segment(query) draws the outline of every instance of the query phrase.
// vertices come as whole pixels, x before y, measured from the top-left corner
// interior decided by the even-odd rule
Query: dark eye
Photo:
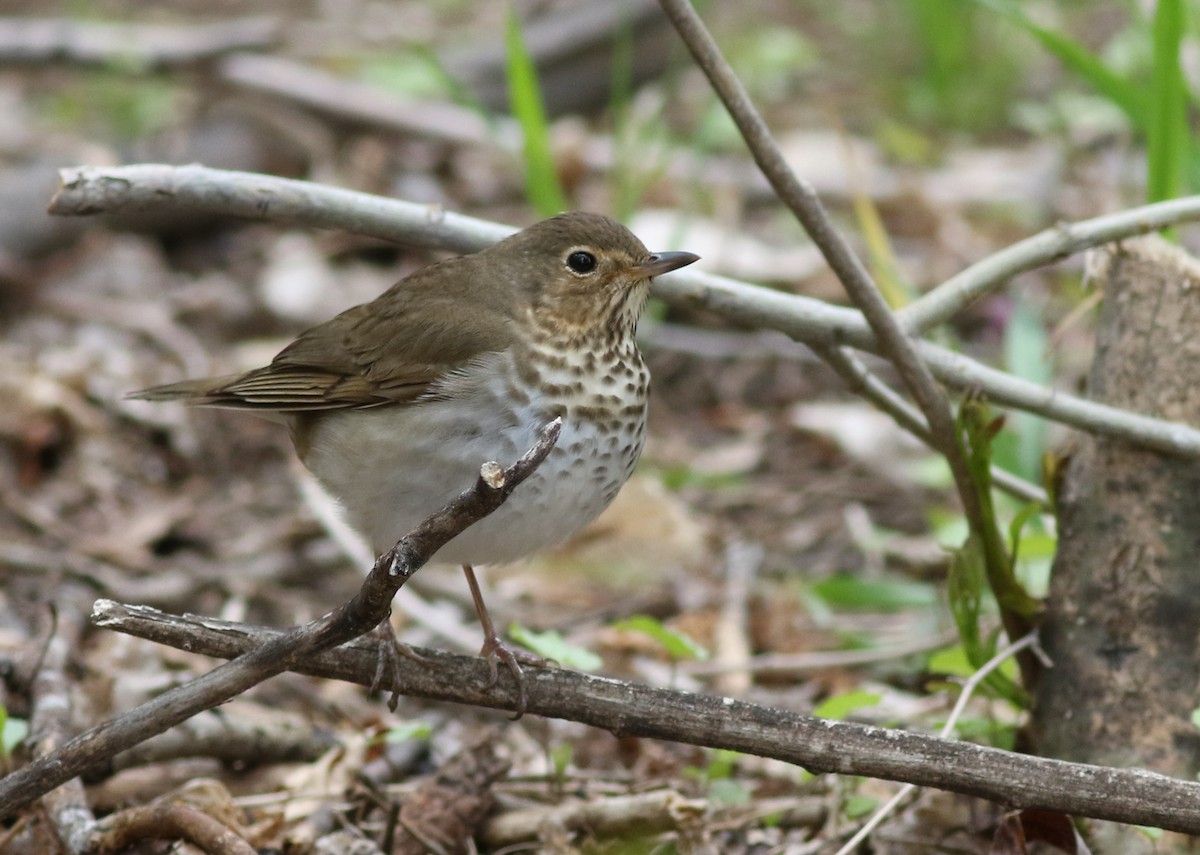
[[[569,254],[566,260],[567,266],[574,272],[578,274],[585,274],[594,270],[597,263],[595,256],[588,252],[580,250]]]

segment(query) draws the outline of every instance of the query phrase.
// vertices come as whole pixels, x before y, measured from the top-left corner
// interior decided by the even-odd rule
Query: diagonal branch
[[[966,465],[958,448],[949,401],[897,321],[875,283],[846,240],[835,228],[813,187],[790,169],[763,119],[754,106],[746,90],[688,0],[661,0],[661,5],[739,129],[758,166],[784,204],[793,212],[863,315],[878,341],[883,355],[894,363],[903,381],[925,415],[934,444],[948,459],[965,502],[970,504]]]
[[[980,487],[976,485],[947,394],[934,378],[913,340],[906,333],[862,263],[832,223],[812,186],[793,173],[743,86],[689,0],[660,0],[660,3],[735,122],[755,160],[782,202],[790,209],[814,241],[875,334],[881,353],[895,365],[900,377],[923,414],[933,446],[948,462],[971,534],[983,547],[988,568],[1006,566],[1008,561]],[[1030,620],[1018,610],[1006,607],[1002,600],[1001,618],[1010,640],[1030,632]],[[1033,686],[1038,664],[1030,656],[1017,656],[1025,684]],[[822,348],[817,355],[831,352]]]
[[[868,369],[852,351],[840,346],[814,343],[811,347],[842,379],[850,390],[871,401],[881,410],[891,416],[895,422],[926,444],[933,447],[933,439],[920,412]],[[1047,507],[1049,501],[1045,490],[999,467],[991,466],[991,476],[996,486],[1023,501],[1035,502]]]
[[[968,444],[961,435],[947,394],[919,353],[917,343],[906,333],[874,281],[830,219],[814,189],[790,169],[761,115],[689,0],[659,0],[664,9],[738,127],[755,160],[782,202],[792,211],[821,252],[874,333],[882,355],[891,361],[924,416],[932,446],[943,455],[949,466],[970,532],[965,550],[977,543],[990,581],[1011,566],[1008,553],[990,509],[990,486],[977,480],[968,459]],[[1027,611],[1010,606],[998,593],[1001,621],[1010,640],[1029,634],[1034,625]],[[1024,686],[1034,686],[1041,667],[1034,657],[1023,651],[1016,657]],[[826,348],[817,350],[818,355],[832,352]]]
[[[394,594],[438,549],[469,526],[496,510],[548,455],[561,433],[561,418],[546,425],[537,443],[507,470],[494,463],[485,463],[475,486],[432,515],[378,559],[356,597],[338,609],[304,626],[280,633],[195,680],[167,692],[116,719],[100,725],[0,780],[0,817],[4,817],[47,792],[126,749],[234,696],[283,671],[293,670],[322,652],[371,630],[386,617]]]
[[[952,317],[975,300],[1020,274],[1096,246],[1165,229],[1173,225],[1200,217],[1200,197],[1193,196],[1141,206],[1076,223],[1061,223],[1003,249],[963,270],[896,313],[901,324],[912,336],[920,335]]]

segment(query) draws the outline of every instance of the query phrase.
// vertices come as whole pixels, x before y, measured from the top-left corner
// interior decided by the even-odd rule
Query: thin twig
[[[38,756],[44,760],[55,755],[68,738],[72,730],[72,694],[68,666],[72,651],[77,650],[83,635],[83,615],[66,605],[68,598],[64,596],[61,600],[65,608],[53,608],[51,632],[38,663],[31,689],[32,702],[29,741]],[[55,833],[68,855],[81,855],[89,851],[88,842],[96,822],[85,795],[82,782],[76,774],[62,777],[53,790],[48,788],[44,800],[44,805]]]
[[[969,506],[974,493],[959,446],[949,402],[897,321],[864,265],[832,223],[814,189],[791,170],[741,82],[721,52],[689,0],[660,0],[663,8],[734,121],[755,160],[781,200],[796,216],[872,329],[885,356],[894,363],[902,379],[921,408],[936,446],[949,460],[965,504]]]
[[[894,364],[903,382],[923,414],[933,446],[947,460],[970,530],[983,547],[989,569],[1006,563],[993,520],[985,507],[985,497],[977,490],[946,391],[937,382],[914,341],[903,330],[876,284],[845,238],[837,231],[813,188],[792,171],[741,82],[715,42],[690,0],[659,0],[663,8],[737,126],[750,152],[783,203],[790,209],[812,239],[873,331],[882,354]],[[1025,634],[1030,622],[1018,609],[1001,608],[1001,619],[1011,638]],[[1018,658],[1026,685],[1033,685],[1034,663],[1023,657]]]
[[[368,566],[373,559],[366,541],[340,515],[336,504],[308,471],[297,464],[291,468],[300,496],[325,533],[341,552],[343,556],[355,566]],[[469,627],[444,610],[437,609],[413,590],[413,586],[404,586],[398,591],[393,603],[393,608],[430,633],[463,651],[475,651],[479,648],[478,630]]]
[[[931,447],[933,442],[921,413],[867,368],[855,354],[843,347],[817,343],[812,346],[830,367],[834,369],[851,390],[866,398],[894,419],[897,424]],[[1019,499],[1048,506],[1048,497],[1044,489],[996,466],[991,466],[992,481],[999,488]]]
[[[61,784],[138,743],[235,696],[277,673],[294,669],[318,653],[365,633],[379,624],[387,614],[395,592],[444,544],[500,506],[548,455],[561,431],[562,419],[555,419],[544,429],[537,443],[507,470],[494,463],[485,464],[475,485],[424,521],[378,559],[357,595],[338,609],[310,623],[281,634],[192,681],[167,692],[116,719],[93,728],[0,781],[0,817],[4,817]]]
[[[1165,229],[1177,224],[1200,218],[1200,196],[1165,201],[1126,210],[1075,223],[1062,223],[1003,249],[963,270],[897,313],[901,325],[912,335],[917,336],[952,317],[976,299],[1020,274],[1100,245]]]
[[[916,343],[920,355],[938,379],[960,390],[981,390],[990,401],[1026,411],[1097,434],[1121,439],[1164,453],[1193,459],[1200,458],[1200,430],[1188,425],[1137,414],[1032,383],[925,340]],[[879,352],[878,345],[858,313],[809,298],[784,293],[701,272],[678,271],[654,281],[654,294],[670,302],[700,307],[741,325],[778,330],[814,348],[822,344],[841,343],[864,351]]]

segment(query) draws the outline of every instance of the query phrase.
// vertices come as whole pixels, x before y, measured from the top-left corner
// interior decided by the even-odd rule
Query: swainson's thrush
[[[474,483],[483,462],[512,463],[537,440],[539,431],[556,416],[564,418],[560,438],[547,459],[500,509],[450,541],[436,557],[462,564],[486,635],[481,655],[504,662],[522,683],[516,654],[501,642],[488,615],[470,565],[512,561],[567,538],[597,517],[630,476],[644,443],[649,375],[633,337],[653,277],[695,262],[699,256],[684,252],[650,253],[630,231],[607,217],[575,211],[542,221],[478,253],[438,262],[407,276],[372,302],[356,306],[301,334],[265,367],[233,376],[180,382],[136,392],[134,397],[254,411],[286,422],[300,459],[343,507],[350,521],[381,554],[418,523]]]

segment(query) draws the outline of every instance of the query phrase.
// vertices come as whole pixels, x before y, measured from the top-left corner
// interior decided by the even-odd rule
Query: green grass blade
[[[550,146],[548,126],[535,67],[524,42],[519,20],[514,10],[510,7],[506,22],[505,38],[507,55],[506,70],[511,109],[522,130],[524,141],[523,152],[527,200],[540,216],[549,217],[568,209],[568,205],[556,171]]]
[[[948,103],[951,99],[954,87],[961,84],[971,63],[976,60],[971,51],[971,39],[966,36],[971,32],[973,7],[955,0],[909,0],[909,6],[920,42],[928,77],[939,98]]]
[[[1144,94],[1138,86],[1113,71],[1097,56],[1080,43],[1073,40],[1063,34],[1039,25],[1030,18],[1012,0],[973,0],[979,5],[992,10],[1027,32],[1066,67],[1123,111],[1137,128],[1145,130],[1148,119]]]
[[[1148,163],[1147,201],[1154,202],[1174,198],[1182,194],[1185,162],[1189,149],[1187,118],[1187,90],[1180,62],[1180,48],[1186,24],[1186,12],[1183,0],[1158,0],[1152,26],[1153,42],[1153,60],[1150,89],[1149,119],[1146,128]]]

